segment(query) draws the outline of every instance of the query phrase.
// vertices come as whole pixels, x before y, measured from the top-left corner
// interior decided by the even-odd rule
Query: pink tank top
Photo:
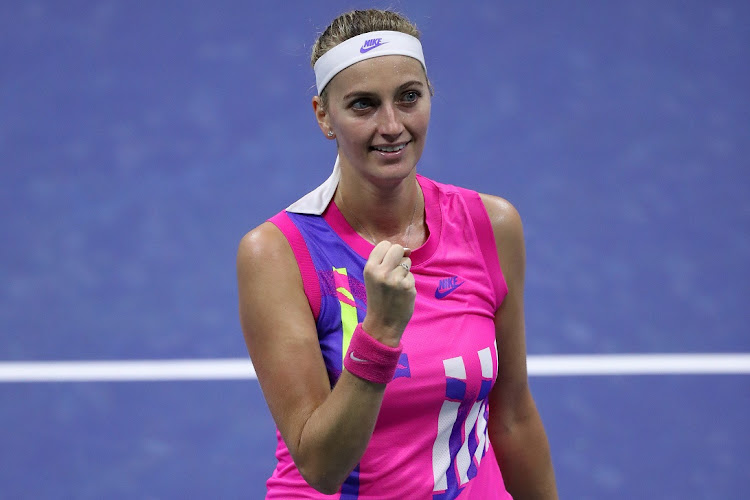
[[[278,431],[277,466],[267,484],[267,499],[421,499],[444,500],[457,499],[510,500],[487,434],[488,396],[497,376],[498,357],[494,323],[495,313],[508,291],[498,262],[494,237],[489,218],[477,193],[416,176],[425,196],[425,212],[429,233],[427,241],[410,254],[417,290],[414,314],[402,337],[403,351],[394,379],[388,384],[373,435],[362,460],[335,495],[323,495],[308,486],[296,468]],[[332,387],[342,372],[342,360],[355,326],[364,319],[367,305],[362,271],[373,245],[359,236],[332,202],[322,216],[281,212],[270,220],[282,230],[292,247],[302,272],[304,288],[317,323],[319,339]]]

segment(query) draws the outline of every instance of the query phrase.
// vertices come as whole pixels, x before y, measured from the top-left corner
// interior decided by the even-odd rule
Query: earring
[[[330,130],[327,132],[327,136],[330,138],[334,137],[334,132]]]

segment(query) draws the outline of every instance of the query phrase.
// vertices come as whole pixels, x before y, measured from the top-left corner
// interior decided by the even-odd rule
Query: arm
[[[332,391],[318,341],[314,319],[303,290],[302,279],[292,251],[282,233],[272,223],[265,223],[246,235],[239,244],[237,264],[240,318],[247,347],[255,368],[259,382],[270,411],[300,473],[311,486],[324,493],[335,493],[362,456],[372,434],[386,386],[365,381],[344,370]],[[371,333],[374,337],[383,331],[382,322],[370,320]],[[402,269],[390,261],[396,258],[392,251],[381,256],[382,263]],[[409,318],[402,325],[396,323],[397,344]],[[368,261],[371,275],[380,269]]]
[[[523,295],[525,268],[525,252],[522,223],[519,214],[511,204],[501,198],[481,194],[493,227],[500,263],[509,290],[495,317],[496,336],[499,355],[498,378],[490,396],[490,411],[488,427],[489,436],[504,478],[507,489],[516,500],[537,499],[558,499],[549,446],[543,424],[530,391],[527,375]]]

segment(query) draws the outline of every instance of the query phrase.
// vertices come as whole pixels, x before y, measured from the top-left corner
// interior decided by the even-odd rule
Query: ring
[[[403,263],[398,264],[402,267],[407,271],[408,274],[409,270],[409,266],[405,263],[401,262]]]

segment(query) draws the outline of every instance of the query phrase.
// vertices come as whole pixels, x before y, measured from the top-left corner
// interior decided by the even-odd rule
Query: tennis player
[[[507,200],[432,181],[415,171],[425,145],[431,109],[431,88],[417,28],[401,15],[390,11],[364,10],[342,14],[320,35],[311,52],[318,92],[311,103],[323,137],[336,143],[337,157],[330,177],[313,191],[248,233],[240,243],[237,262],[241,324],[258,379],[278,430],[277,465],[267,484],[268,499],[553,499],[557,496],[548,440],[529,388],[526,367],[523,295],[525,255],[520,215]]]

